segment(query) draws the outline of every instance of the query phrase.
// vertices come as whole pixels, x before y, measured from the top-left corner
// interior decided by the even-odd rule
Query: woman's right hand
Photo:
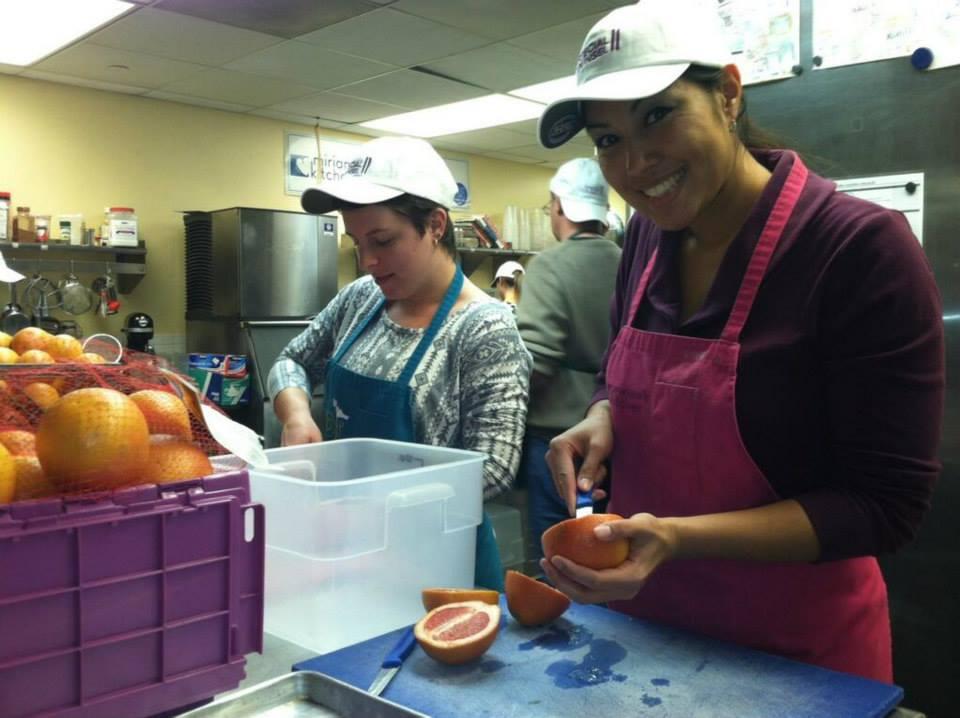
[[[281,436],[281,446],[289,446],[320,442],[323,440],[322,432],[309,414],[305,416],[297,416],[292,418],[283,424]]]
[[[586,418],[551,441],[546,460],[559,494],[566,503],[571,516],[575,513],[577,486],[582,491],[592,491],[594,500],[601,500],[607,495],[604,491],[595,488],[605,480],[607,471],[604,463],[613,449],[613,430],[610,412],[609,401],[604,400],[593,405],[588,412]]]

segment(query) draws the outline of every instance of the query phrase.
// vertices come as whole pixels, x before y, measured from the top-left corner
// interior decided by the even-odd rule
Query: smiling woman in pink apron
[[[613,331],[594,401],[582,422],[553,440],[548,458],[558,489],[572,507],[576,487],[598,486],[610,465],[610,510],[630,518],[595,529],[598,538],[629,537],[632,553],[620,568],[597,572],[557,557],[543,569],[558,587],[579,602],[611,602],[617,610],[822,666],[889,682],[892,678],[891,641],[886,590],[875,555],[896,549],[911,539],[928,504],[939,469],[937,455],[944,391],[943,335],[939,295],[921,248],[902,215],[836,192],[834,184],[809,172],[795,152],[762,148],[750,131],[738,69],[727,59],[715,3],[647,0],[611,13],[591,29],[578,59],[576,92],[550,106],[540,120],[540,142],[555,148],[586,127],[608,183],[637,211],[629,226],[611,313]]]
[[[305,211],[321,214],[339,209],[365,275],[342,289],[307,328],[283,350],[270,373],[269,386],[276,413],[283,426],[282,443],[288,445],[340,438],[369,437],[471,449],[485,453],[483,497],[492,498],[511,486],[518,468],[525,420],[531,359],[523,345],[510,310],[465,278],[458,265],[449,212],[458,187],[445,163],[430,145],[421,139],[389,137],[369,141],[342,177],[307,190],[301,199]],[[503,573],[491,523],[485,513],[477,534],[476,585],[502,590]],[[308,401],[313,383],[325,383],[324,431],[313,422]]]

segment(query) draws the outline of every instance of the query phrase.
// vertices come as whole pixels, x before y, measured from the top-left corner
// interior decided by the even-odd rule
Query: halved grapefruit
[[[481,601],[466,601],[441,606],[431,611],[414,626],[416,640],[427,655],[442,663],[458,665],[477,659],[492,645],[498,632],[501,614],[499,606],[487,604]]]
[[[422,591],[422,602],[425,610],[430,611],[440,606],[465,601],[479,601],[491,605],[499,605],[499,593],[493,590],[483,589],[448,588],[427,588]]]
[[[537,626],[549,623],[560,617],[570,606],[571,601],[565,594],[543,583],[516,571],[508,570],[505,577],[505,591],[508,608],[514,619],[524,626]]]

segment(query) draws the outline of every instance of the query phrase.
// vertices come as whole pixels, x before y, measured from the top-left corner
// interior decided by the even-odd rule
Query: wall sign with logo
[[[285,194],[299,196],[306,189],[317,184],[322,180],[336,180],[346,172],[357,154],[360,143],[329,140],[320,138],[318,155],[317,140],[315,136],[286,131],[285,135],[284,150],[284,162]],[[469,163],[465,160],[443,158],[458,185],[458,192],[455,198],[454,210],[470,208]]]

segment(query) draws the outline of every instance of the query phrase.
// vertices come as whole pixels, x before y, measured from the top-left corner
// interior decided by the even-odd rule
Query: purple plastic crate
[[[239,471],[161,487],[148,485],[76,499],[29,501],[0,506],[0,717],[9,718],[36,716],[63,718],[141,718],[187,706],[235,687],[245,675],[246,653],[262,651],[264,579],[264,514],[262,505],[251,503],[247,472]]]

